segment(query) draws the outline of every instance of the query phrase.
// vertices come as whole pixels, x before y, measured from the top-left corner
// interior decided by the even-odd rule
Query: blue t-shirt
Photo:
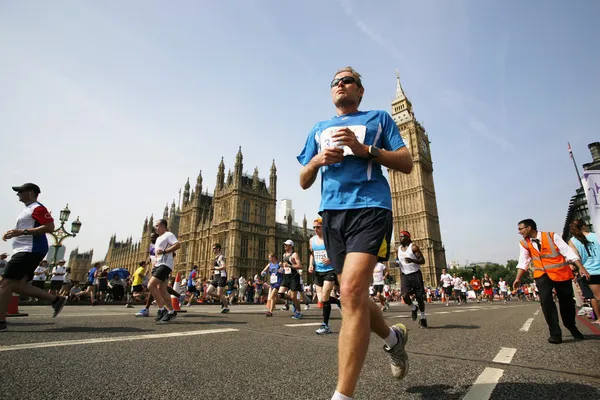
[[[88,272],[88,281],[89,283],[93,283],[95,278],[94,276],[97,270],[97,268],[95,267]]]
[[[333,270],[333,266],[331,264],[325,265],[322,259],[327,258],[327,254],[324,242],[320,244],[316,243],[317,239],[317,236],[313,236],[310,241],[311,246],[313,251],[313,256],[315,271],[320,273],[329,272]]]
[[[329,165],[321,168],[321,202],[319,211],[328,210],[342,210],[378,207],[391,210],[391,196],[389,184],[383,173],[381,165],[374,161],[352,155],[346,146],[344,160],[336,165]],[[297,158],[300,163],[305,166],[310,162],[313,157],[326,148],[336,145],[331,141],[331,135],[340,128],[347,127],[355,133],[360,143],[370,145],[390,151],[394,151],[405,146],[396,124],[387,112],[379,110],[373,110],[333,117],[329,120],[317,123],[310,132],[303,150]]]
[[[573,243],[577,249],[581,258],[581,261],[585,268],[589,273],[591,275],[600,275],[600,245],[597,237],[595,233],[590,233],[586,235],[586,239],[591,243],[588,244],[587,251],[584,244],[580,242],[577,238],[573,237],[571,239]],[[589,249],[589,255],[587,254]]]

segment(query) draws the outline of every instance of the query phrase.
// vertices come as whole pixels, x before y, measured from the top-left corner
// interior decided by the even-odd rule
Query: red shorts
[[[484,294],[487,295],[493,295],[493,289],[491,288],[488,289],[487,287],[485,290],[484,288]]]

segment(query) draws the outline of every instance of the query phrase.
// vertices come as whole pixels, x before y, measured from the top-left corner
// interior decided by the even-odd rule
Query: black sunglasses
[[[313,226],[313,229],[321,228],[323,226]]]
[[[350,76],[346,76],[339,78],[335,78],[331,83],[331,88],[338,86],[338,85],[340,81],[346,85],[354,83],[356,83],[358,84],[355,78]]]

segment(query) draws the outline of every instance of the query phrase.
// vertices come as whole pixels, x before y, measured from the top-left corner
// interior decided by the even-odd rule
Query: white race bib
[[[326,250],[315,250],[314,253],[313,258],[314,256],[315,263],[322,263],[323,261],[323,259],[327,258],[327,255]]]
[[[341,126],[338,127],[332,127],[328,128],[321,132],[319,137],[320,151],[322,151],[328,148],[335,147],[338,145],[332,140],[332,135],[341,129],[345,127]],[[353,126],[347,126],[347,128],[353,131],[359,143],[364,144],[366,133],[366,126],[362,125],[355,125]],[[352,150],[348,146],[344,146],[344,156],[353,155]]]
[[[270,283],[273,284],[277,283],[278,282],[278,278],[277,273],[272,273],[270,276]]]
[[[292,268],[290,267],[284,267],[284,273],[287,274],[291,274],[292,270]]]
[[[490,285],[491,284],[487,282],[483,284],[485,285],[483,286],[489,287]]]
[[[215,270],[214,273],[214,275],[220,275],[221,273],[221,271],[219,270]]]

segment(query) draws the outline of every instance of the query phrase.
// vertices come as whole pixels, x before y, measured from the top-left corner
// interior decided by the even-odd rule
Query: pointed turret
[[[269,191],[273,199],[276,199],[277,176],[277,169],[275,164],[275,160],[273,159],[272,165],[270,171],[270,182]]]
[[[222,156],[220,164],[218,165],[217,182],[216,186],[217,190],[219,190],[223,189],[225,182],[225,172],[224,174],[225,167],[223,158]]]
[[[167,202],[166,204],[163,213],[163,219],[167,221],[168,221],[169,215],[169,207]]]
[[[148,219],[147,215],[144,221],[143,230],[143,232],[146,232],[148,228]]]
[[[243,170],[243,157],[241,149],[241,145],[236,156],[236,157],[234,177],[234,181],[237,185],[241,183],[242,174]]]
[[[302,221],[303,226],[303,230],[306,235],[307,227],[307,221],[306,214],[304,214],[303,223]]]
[[[171,217],[173,217],[173,216],[176,212],[176,204],[174,198],[173,201],[171,205],[170,212]]]
[[[151,216],[149,220],[148,229],[149,232],[152,232],[154,229],[154,221],[153,214],[151,214]]]
[[[190,192],[190,187],[189,176],[184,187],[183,199],[183,203],[184,205],[188,203],[189,202]]]
[[[258,190],[259,186],[259,174],[258,167],[255,167],[255,169],[253,175],[252,186],[253,190]]]
[[[201,169],[197,178],[196,187],[196,192],[201,193],[202,191],[202,187],[203,181],[202,174]]]
[[[233,174],[229,168],[227,176],[227,186],[230,186],[233,182]]]
[[[401,84],[399,72],[400,71],[396,70],[397,81],[396,96],[394,100],[395,101],[399,101],[407,99],[405,95],[402,87]]]

